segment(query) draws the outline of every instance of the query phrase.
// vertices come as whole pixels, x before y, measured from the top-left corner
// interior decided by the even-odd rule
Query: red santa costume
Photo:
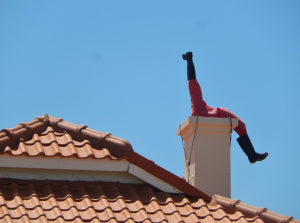
[[[183,59],[187,61],[187,73],[189,89],[191,100],[192,116],[218,117],[227,118],[238,118],[238,126],[234,129],[240,137],[237,140],[240,146],[244,152],[248,157],[250,163],[254,163],[257,161],[262,161],[268,156],[267,152],[262,154],[255,152],[254,148],[247,133],[246,126],[244,122],[237,116],[233,113],[227,109],[222,107],[214,108],[207,105],[202,96],[202,92],[199,84],[196,79],[196,75],[194,65],[192,60],[193,56],[192,51],[182,55]]]
[[[207,105],[205,101],[203,100],[202,93],[200,86],[196,79],[194,80],[189,80],[188,82],[189,90],[191,98],[191,102],[192,116],[196,116],[215,117],[230,118],[234,118],[238,119],[238,127],[234,129],[237,133],[240,137],[241,136],[247,133],[246,128],[246,126],[242,120],[237,116],[233,113],[227,109],[223,107],[214,108]]]

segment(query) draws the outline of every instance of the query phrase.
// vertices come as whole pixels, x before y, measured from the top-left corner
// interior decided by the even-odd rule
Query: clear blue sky
[[[300,220],[300,145],[299,141],[300,79],[300,2],[295,0],[210,1],[130,1],[78,1],[74,0],[54,1],[16,1],[0,0],[0,90],[1,96],[0,129],[13,127],[21,122],[26,122],[45,113],[79,124],[85,124],[94,129],[112,134],[129,140],[137,152],[179,176],[183,175],[183,151],[180,138],[176,136],[176,127],[190,115],[190,105],[186,77],[186,64],[181,58],[182,52],[193,51],[198,79],[201,84],[206,102],[212,106],[223,106],[235,112],[246,122],[249,134],[256,149],[261,152],[268,151],[270,155],[266,161],[251,166],[234,139],[232,143],[232,197],[252,205],[262,207],[283,215],[293,216]]]

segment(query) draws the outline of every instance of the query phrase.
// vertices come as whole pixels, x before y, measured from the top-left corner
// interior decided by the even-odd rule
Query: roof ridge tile
[[[55,125],[59,125],[57,124],[61,122],[65,120],[62,118],[57,118],[50,116],[49,115],[49,120],[51,124],[57,126]]]
[[[270,211],[266,208],[262,207],[257,207],[244,203],[239,200],[233,200],[229,198],[219,195],[214,195],[213,197],[215,198],[218,203],[226,208],[233,208],[238,211],[240,211],[247,216],[247,219],[251,218],[251,216],[255,218],[256,220],[259,216],[260,217],[266,220],[271,220],[282,223],[288,223],[294,220],[294,218],[290,216],[286,216],[280,215]]]
[[[294,218],[290,216],[286,216],[280,215],[276,213],[270,211],[266,211],[266,212],[261,213],[260,217],[264,219],[272,220],[280,223],[287,223],[291,222]]]
[[[62,120],[64,119],[59,119],[61,121],[54,121],[58,119],[53,117],[50,116],[49,119],[51,124],[55,124],[56,127],[71,131],[72,132],[76,134],[80,133],[88,137],[90,137],[99,142],[99,141],[104,143],[105,142],[111,143],[118,147],[118,153],[120,153],[121,151],[122,156],[126,156],[130,155],[133,151],[131,144],[126,140],[115,136],[112,136],[111,133],[104,133],[91,129],[84,125],[79,125]]]
[[[27,123],[22,123],[18,125],[15,127],[8,129],[2,129],[0,132],[0,151],[2,150],[3,151],[6,146],[12,146],[21,138],[27,138],[31,136],[33,131],[42,132],[49,122],[49,118],[45,115],[44,116],[35,118],[35,119]]]
[[[236,205],[238,205],[241,201],[237,199],[232,199],[219,195],[215,194],[214,197],[216,198],[216,202],[220,204],[225,205],[229,207],[236,207]]]

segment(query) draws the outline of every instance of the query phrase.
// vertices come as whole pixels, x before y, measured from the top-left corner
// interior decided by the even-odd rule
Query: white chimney
[[[218,194],[230,198],[231,194],[231,182],[230,159],[230,154],[231,134],[233,129],[237,127],[239,120],[232,118],[205,117],[199,116],[190,116],[177,128],[177,135],[181,136],[184,142],[185,160],[185,164],[184,177],[186,181],[202,191],[210,195]]]

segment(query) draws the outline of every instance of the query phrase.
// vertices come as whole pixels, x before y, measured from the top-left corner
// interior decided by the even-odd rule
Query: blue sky
[[[45,113],[78,124],[85,124],[94,129],[112,134],[129,140],[137,152],[179,176],[183,176],[183,150],[180,138],[176,136],[176,127],[190,115],[190,105],[186,77],[186,64],[181,58],[182,52],[193,51],[197,75],[206,101],[210,105],[216,107],[226,107],[233,111],[245,121],[249,135],[257,151],[261,152],[268,151],[270,155],[266,161],[251,166],[234,139],[231,147],[232,169],[232,197],[254,206],[265,207],[274,212],[300,219],[300,157],[299,131],[300,89],[300,2],[295,0],[279,1],[237,1],[117,1],[70,1],[12,1],[0,0],[0,90],[1,96],[0,129],[13,127],[21,122],[26,122]],[[238,138],[234,132],[233,138]]]

